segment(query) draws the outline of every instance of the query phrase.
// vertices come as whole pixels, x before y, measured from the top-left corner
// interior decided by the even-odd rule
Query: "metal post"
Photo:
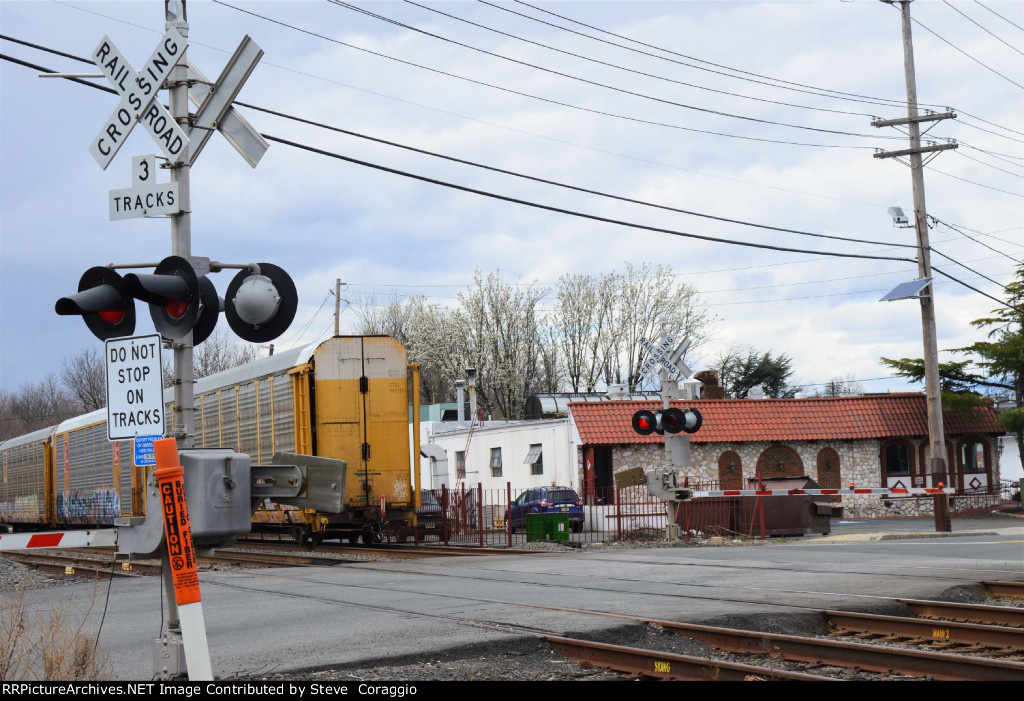
[[[195,437],[194,404],[193,335],[191,331],[179,342],[173,343],[174,387],[174,406],[180,420],[181,432],[179,436],[180,447],[189,448],[194,447]],[[190,151],[190,147],[182,151],[182,161],[170,165],[171,182],[177,183],[181,208],[180,212],[171,216],[171,253],[185,258],[191,257]],[[171,115],[186,133],[190,135],[187,77],[186,61],[183,57],[170,72],[169,106]],[[165,0],[165,29],[175,28],[187,40],[189,31],[184,2]]]

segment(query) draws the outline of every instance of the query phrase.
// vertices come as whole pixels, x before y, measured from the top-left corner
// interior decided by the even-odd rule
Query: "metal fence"
[[[493,546],[518,547],[534,542],[559,542],[565,545],[622,541],[665,541],[669,517],[674,518],[684,538],[702,538],[720,536],[764,537],[764,522],[760,499],[701,499],[683,503],[670,516],[665,502],[650,495],[643,485],[601,489],[585,502],[576,495],[576,503],[520,504],[510,524],[510,505],[517,502],[530,489],[513,489],[509,483],[504,489],[484,489],[482,484],[459,483],[455,488],[429,491],[437,505],[432,513],[427,507],[420,510],[421,527],[415,532],[417,541],[482,547]]]
[[[1013,496],[1019,492],[1019,483],[1008,480],[1000,480],[998,485],[993,485],[993,489],[984,488],[977,490],[966,490],[950,497],[950,512],[961,515],[985,512],[1021,503]]]
[[[526,519],[509,523],[510,506],[530,489],[513,489],[509,483],[504,489],[484,489],[482,484],[459,483],[455,488],[425,491],[424,507],[420,511],[420,526],[415,532],[416,541],[485,547],[520,547],[529,543],[547,541],[574,544],[625,541],[665,541],[669,516],[666,503],[651,496],[643,485],[599,490],[585,502],[577,497],[578,503],[553,503],[541,507],[531,504],[524,508],[543,512],[527,514]],[[679,503],[672,516],[683,538],[693,540],[717,537],[763,539],[772,528],[771,522],[766,528],[765,497],[700,497]],[[989,510],[1017,502],[1011,498],[1019,488],[1016,482],[1002,481],[998,488],[992,491],[966,492],[950,497],[950,511],[961,515]],[[716,481],[690,485],[696,491],[716,491],[720,488]],[[820,501],[830,503],[829,497],[820,497]]]

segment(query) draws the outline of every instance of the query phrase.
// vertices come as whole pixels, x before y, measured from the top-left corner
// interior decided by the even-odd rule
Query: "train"
[[[372,336],[335,336],[320,343],[281,352],[195,381],[195,448],[225,447],[251,456],[252,464],[268,464],[275,453],[288,452],[346,460],[345,494],[341,513],[329,514],[266,503],[256,510],[251,528],[255,532],[283,532],[308,544],[332,538],[370,544],[384,537],[406,540],[410,535],[424,536],[423,525],[437,520],[417,517],[421,502],[418,465],[418,431],[410,431],[410,424],[419,418],[419,366],[408,363],[405,348],[394,337]],[[1,443],[2,479],[0,486],[0,528],[11,530],[47,530],[115,526],[115,519],[144,515],[144,488],[150,467],[135,466],[132,440],[108,441],[106,431],[107,409],[100,409]],[[164,436],[178,433],[171,389],[164,393]]]

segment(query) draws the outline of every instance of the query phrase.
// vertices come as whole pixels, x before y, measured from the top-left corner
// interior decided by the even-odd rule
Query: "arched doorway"
[[[780,444],[774,444],[765,449],[758,459],[756,466],[756,476],[760,479],[795,477],[800,477],[805,475],[802,461],[796,451],[791,447]]]
[[[726,451],[719,456],[718,463],[718,473],[720,488],[726,490],[735,490],[742,489],[742,463],[739,455],[734,451]]]

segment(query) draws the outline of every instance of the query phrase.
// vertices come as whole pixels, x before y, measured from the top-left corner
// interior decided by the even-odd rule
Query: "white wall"
[[[1019,449],[1014,435],[1008,434],[1000,438],[1001,454],[1000,459],[1001,479],[1008,480],[1017,481],[1024,477],[1024,470],[1022,467],[1019,456]]]
[[[465,481],[468,486],[482,483],[484,489],[505,489],[508,482],[514,490],[547,485],[567,486],[578,489],[575,449],[566,419],[515,422],[493,422],[474,429],[467,456]],[[424,444],[433,443],[444,449],[448,457],[449,487],[456,483],[456,452],[465,450],[468,430],[451,430],[452,423],[423,423],[420,437]],[[543,475],[532,475],[530,464],[525,463],[531,444],[541,444],[543,459]],[[490,466],[491,448],[501,448],[502,462],[502,473],[500,477],[494,477]],[[432,487],[430,459],[422,457],[420,463],[422,483],[425,489]]]

